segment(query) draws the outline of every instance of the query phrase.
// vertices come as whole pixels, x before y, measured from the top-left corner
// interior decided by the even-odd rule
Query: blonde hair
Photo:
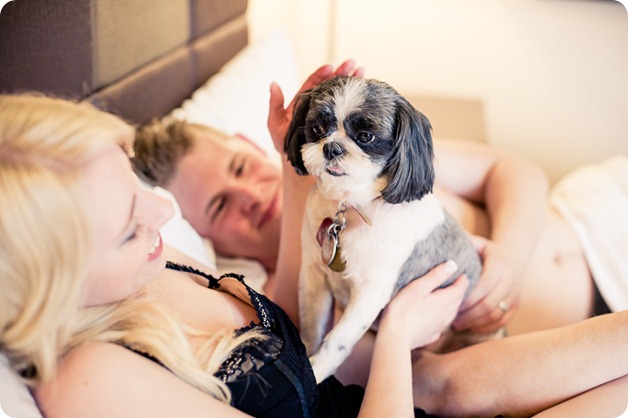
[[[97,307],[80,308],[82,292],[88,275],[88,259],[90,255],[91,233],[82,207],[78,180],[90,158],[113,143],[117,143],[130,152],[135,130],[122,120],[88,105],[37,95],[0,95],[0,237],[0,350],[5,353],[14,369],[20,373],[27,384],[34,385],[54,377],[59,358],[70,349],[89,341],[106,341],[120,344],[151,355],[181,378],[218,399],[229,401],[230,395],[226,385],[213,375],[230,350],[241,341],[230,336],[219,335],[209,341],[213,354],[201,365],[194,355],[186,336],[194,332],[186,328],[165,309],[140,298]]]

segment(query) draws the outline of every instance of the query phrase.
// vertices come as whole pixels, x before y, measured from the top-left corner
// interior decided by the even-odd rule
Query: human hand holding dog
[[[360,412],[360,416],[384,416],[407,417],[415,416],[414,411],[411,350],[434,342],[448,326],[455,316],[469,283],[464,276],[460,276],[456,281],[446,288],[438,288],[457,269],[456,264],[450,261],[437,266],[420,278],[411,282],[396,295],[383,311],[376,337],[365,395]]]
[[[420,278],[411,282],[394,297],[384,310],[381,319],[377,337],[383,337],[387,334],[400,344],[407,344],[410,350],[425,346],[437,340],[455,318],[469,283],[464,275],[460,276],[456,281],[446,288],[439,288],[451,275],[457,268],[454,262],[450,261],[439,265]]]
[[[518,306],[521,283],[521,275],[516,268],[517,262],[510,257],[507,251],[496,242],[479,236],[473,236],[472,239],[483,261],[483,269],[478,283],[461,306],[460,312],[453,325],[455,330],[464,330],[469,329],[478,333],[491,333],[506,325],[513,315]]]

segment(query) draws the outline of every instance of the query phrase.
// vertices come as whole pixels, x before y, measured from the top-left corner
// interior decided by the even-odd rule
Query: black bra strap
[[[209,281],[208,288],[212,289],[216,289],[220,288],[220,279],[228,277],[237,279],[240,282],[244,284],[244,276],[239,274],[233,273],[226,273],[222,275],[217,279],[210,274],[204,272],[188,265],[181,264],[169,261],[166,261],[166,268],[169,269],[199,275],[205,278]]]
[[[216,289],[220,288],[219,279],[217,279],[213,276],[209,274],[187,265],[180,264],[168,261],[166,263],[166,268],[177,271],[191,273],[201,276],[205,278],[209,281],[208,288],[212,289]]]

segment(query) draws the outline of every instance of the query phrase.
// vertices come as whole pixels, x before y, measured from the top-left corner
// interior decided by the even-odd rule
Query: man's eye
[[[242,174],[244,170],[244,162],[243,162],[236,168],[235,172],[235,176],[237,177],[240,177]]]
[[[373,141],[375,137],[373,133],[362,131],[358,133],[356,138],[359,142],[364,144],[369,143]]]
[[[225,204],[225,199],[223,198],[221,198],[216,206],[215,213],[215,215],[219,214],[224,208]]]
[[[312,126],[312,129],[315,135],[316,135],[319,137],[321,137],[325,135],[326,131],[325,127],[321,124],[316,124]]]

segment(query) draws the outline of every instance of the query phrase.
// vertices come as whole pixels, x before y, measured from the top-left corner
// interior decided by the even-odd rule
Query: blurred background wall
[[[279,26],[287,30],[295,49],[302,78],[325,62],[339,63],[349,56],[367,68],[367,76],[388,82],[403,94],[421,99],[460,100],[480,104],[484,140],[537,161],[545,168],[553,182],[577,165],[597,161],[616,153],[628,154],[628,14],[620,2],[598,0],[250,0],[249,16],[251,41],[261,38]],[[457,116],[448,122],[445,108],[445,117],[439,116],[437,123],[455,123]]]

